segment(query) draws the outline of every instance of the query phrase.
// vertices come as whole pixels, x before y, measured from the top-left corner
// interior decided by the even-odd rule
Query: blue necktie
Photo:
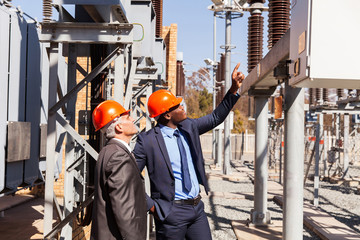
[[[181,168],[183,176],[183,181],[185,189],[189,192],[190,192],[192,186],[190,178],[190,175],[187,162],[187,158],[186,154],[185,149],[182,142],[180,138],[180,135],[178,130],[175,130],[174,135],[177,139],[177,142],[180,153],[181,161]]]

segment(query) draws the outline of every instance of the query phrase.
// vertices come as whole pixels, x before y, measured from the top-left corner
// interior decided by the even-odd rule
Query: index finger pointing
[[[234,67],[233,73],[237,72],[238,69],[240,65],[240,63],[238,63],[235,68]]]

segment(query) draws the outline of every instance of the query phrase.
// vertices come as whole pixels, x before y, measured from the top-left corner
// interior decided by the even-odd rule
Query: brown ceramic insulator
[[[337,89],[337,94],[338,98],[342,98],[344,94],[344,90],[342,89]]]
[[[259,63],[262,58],[263,50],[262,48],[263,44],[263,18],[260,13],[253,13],[248,19],[248,72],[252,72],[250,71]]]
[[[314,105],[314,89],[313,88],[309,88],[309,103],[310,105]]]
[[[268,34],[269,32],[268,41],[268,47],[270,50],[278,40],[285,34],[289,27],[290,21],[290,0],[269,0],[269,12],[268,16],[269,20]]]
[[[328,102],[329,98],[328,100],[328,89],[327,88],[323,88],[323,102]]]
[[[11,3],[12,0],[8,0],[4,1],[4,4],[5,6],[10,8],[12,6]]]
[[[51,21],[52,13],[52,0],[43,0],[43,22],[49,22]]]
[[[225,69],[226,67],[225,62],[226,60],[225,55],[226,54],[222,53],[220,59],[220,64],[219,64],[217,69],[216,78],[218,83],[216,83],[217,90],[216,99],[216,106],[218,106],[221,102],[225,94],[225,84],[221,83],[224,81],[225,81]]]
[[[163,0],[152,0],[152,3],[154,7],[156,16],[156,37],[161,37],[162,35],[162,25],[163,19],[162,21],[163,13]]]
[[[322,99],[322,89],[320,88],[316,88],[315,91],[316,101],[318,101]]]
[[[177,61],[177,65],[176,72],[177,72],[176,77],[176,96],[184,96],[185,92],[185,77],[183,63],[182,61]]]

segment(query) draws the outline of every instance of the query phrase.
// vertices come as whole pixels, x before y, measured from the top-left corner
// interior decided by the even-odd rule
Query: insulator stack
[[[309,88],[309,103],[310,105],[314,105],[314,89],[313,88]]]
[[[177,65],[176,72],[177,72],[176,77],[176,96],[184,96],[185,92],[185,77],[183,63],[182,61],[177,61]]]
[[[316,88],[315,91],[316,102],[320,102],[318,101],[322,100],[322,89],[320,88]]]
[[[50,22],[52,17],[52,0],[43,0],[43,22]]]
[[[327,88],[323,88],[323,102],[328,102],[329,101],[328,96],[328,89]]]
[[[250,71],[259,63],[262,58],[263,50],[262,48],[263,44],[263,16],[261,16],[261,12],[260,10],[256,10],[251,13],[251,15],[248,19],[248,72],[252,72]]]
[[[269,0],[269,13],[268,18],[269,16],[268,45],[268,49],[271,49],[280,38],[286,33],[289,28],[290,24],[290,0]]]
[[[344,94],[344,90],[342,89],[337,89],[337,93],[338,99],[342,98]]]
[[[152,0],[152,4],[153,4],[156,16],[156,37],[162,37],[162,28],[163,22],[162,18],[163,14],[163,0]]]

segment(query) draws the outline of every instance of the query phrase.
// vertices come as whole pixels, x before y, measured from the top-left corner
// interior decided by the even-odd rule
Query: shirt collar
[[[160,129],[163,135],[168,136],[166,137],[172,138],[175,130],[178,130],[178,128],[174,129],[161,124],[159,124]]]
[[[129,144],[122,140],[117,138],[112,138],[115,139],[117,141],[118,141],[124,145],[125,145],[125,147],[129,150],[130,154],[132,151],[129,145]]]

